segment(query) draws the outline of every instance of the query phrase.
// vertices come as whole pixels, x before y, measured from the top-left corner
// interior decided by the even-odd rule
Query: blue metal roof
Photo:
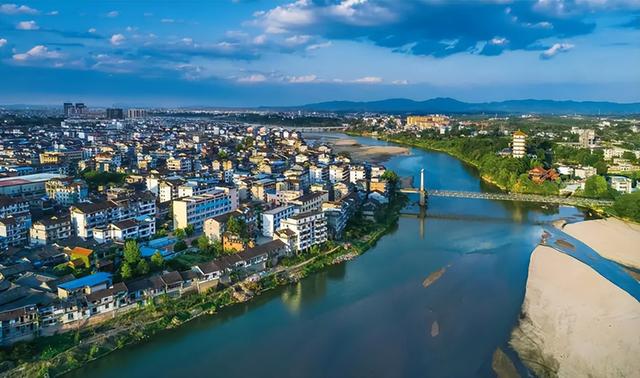
[[[109,273],[103,272],[99,272],[74,280],[59,285],[57,286],[68,291],[78,289],[84,287],[90,287],[98,285],[103,283],[106,281],[110,282],[112,275]]]

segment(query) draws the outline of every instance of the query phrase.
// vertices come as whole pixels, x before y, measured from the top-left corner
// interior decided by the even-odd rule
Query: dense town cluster
[[[3,345],[35,335],[49,335],[138,306],[159,295],[179,296],[187,292],[200,292],[247,279],[256,279],[278,267],[280,260],[314,248],[321,249],[328,240],[341,240],[350,217],[359,209],[358,215],[371,218],[389,201],[390,182],[384,166],[353,162],[348,156],[334,154],[330,145],[308,143],[299,132],[278,127],[270,128],[233,122],[214,122],[207,118],[151,117],[141,110],[108,109],[102,120],[88,115],[85,105],[64,103],[64,117],[57,118],[3,121],[0,149],[0,332]],[[198,256],[193,265],[172,270],[172,261],[186,255]]]

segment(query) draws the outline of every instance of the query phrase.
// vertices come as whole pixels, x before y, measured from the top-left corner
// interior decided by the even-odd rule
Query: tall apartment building
[[[106,111],[106,118],[109,119],[124,119],[124,112],[122,108],[107,108]]]
[[[76,180],[69,178],[61,179],[59,178],[50,180],[45,183],[45,189],[48,197],[63,206],[68,206],[78,202],[85,201],[88,197],[88,185],[82,180]]]
[[[523,131],[517,130],[519,131],[514,132],[512,138],[512,157],[517,158],[522,158],[526,156],[526,140],[527,136]]]
[[[127,118],[143,118],[147,116],[147,114],[146,110],[142,109],[128,109],[127,112]]]
[[[596,135],[595,130],[589,129],[584,129],[586,130],[581,130],[579,136],[579,143],[581,147],[585,148],[589,148],[596,145],[597,143],[597,139]]]
[[[276,237],[280,238],[284,242],[288,244],[292,250],[303,251],[308,249],[315,245],[321,244],[327,241],[327,227],[325,215],[322,211],[312,211],[314,212],[301,213],[295,214],[288,218],[281,221],[280,231],[285,231],[276,233]]]
[[[269,237],[273,237],[275,231],[279,229],[282,220],[287,218],[291,216],[295,213],[295,207],[292,205],[284,205],[262,212],[262,235]]]
[[[233,188],[224,188],[218,187],[213,191],[205,194],[179,199],[173,201],[173,221],[174,229],[184,228],[192,224],[196,230],[202,230],[204,222],[207,219],[236,210],[238,207],[238,200],[237,189]]]

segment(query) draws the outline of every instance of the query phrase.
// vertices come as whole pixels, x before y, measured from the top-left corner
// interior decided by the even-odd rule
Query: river
[[[246,303],[225,309],[215,316],[203,317],[179,328],[164,332],[148,341],[113,353],[68,375],[72,377],[177,377],[200,376],[245,377],[456,377],[493,376],[491,365],[493,352],[499,347],[506,351],[523,375],[527,372],[507,344],[512,329],[517,323],[524,296],[530,253],[540,240],[545,224],[557,218],[583,219],[583,213],[572,207],[544,207],[534,204],[466,199],[430,198],[427,219],[402,217],[395,232],[385,236],[368,252],[354,260],[309,277],[294,285],[277,289]],[[417,183],[420,168],[425,168],[427,188],[473,191],[496,190],[482,183],[474,169],[443,153],[411,149],[410,156],[395,156],[383,163],[401,176],[413,175]],[[442,277],[425,289],[422,284],[426,276],[445,267]],[[364,145],[378,145],[386,143],[368,138],[352,138]],[[317,135],[308,138],[341,138],[346,136],[333,134]]]

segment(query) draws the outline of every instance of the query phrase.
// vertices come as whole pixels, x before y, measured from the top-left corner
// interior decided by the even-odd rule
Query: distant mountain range
[[[401,98],[376,101],[364,102],[342,101],[334,101],[310,104],[291,108],[306,110],[340,112],[372,112],[395,113],[462,113],[473,114],[484,113],[547,114],[582,114],[586,115],[609,114],[640,114],[640,103],[620,103],[587,101],[583,102],[575,101],[537,100],[530,99],[524,100],[513,100],[497,102],[473,103],[462,102],[451,98],[436,98],[423,101],[417,101]]]

